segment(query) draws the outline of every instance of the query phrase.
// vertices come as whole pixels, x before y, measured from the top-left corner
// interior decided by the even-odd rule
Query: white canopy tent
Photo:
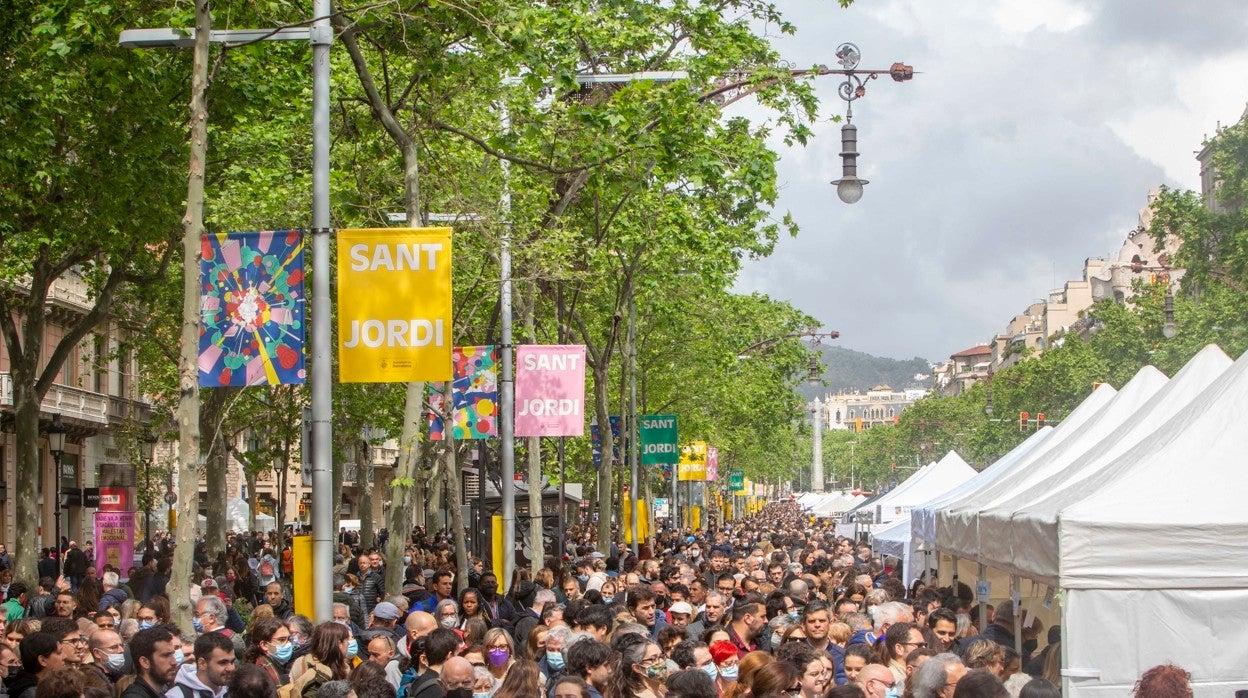
[[[871,504],[875,511],[875,522],[880,523],[890,523],[899,519],[909,520],[909,514],[912,509],[925,503],[933,498],[944,494],[973,478],[978,473],[954,451],[950,451],[939,461],[920,470],[907,480],[905,484],[891,491]]]
[[[873,516],[877,516],[876,504],[888,497],[903,494],[915,484],[935,463],[929,463],[912,473],[903,481],[888,491],[873,497],[865,498],[857,504],[855,508],[851,509],[850,513],[856,514],[869,511]],[[879,518],[874,518],[873,523],[880,523]]]
[[[248,531],[248,502],[239,498],[234,498],[227,502],[226,510],[228,525],[231,531]],[[263,531],[271,531],[276,529],[276,520],[271,516],[258,512],[255,517],[256,530]]]
[[[1005,559],[990,559],[989,563],[1023,576],[1050,584],[1058,584],[1059,562],[1057,517],[1065,506],[1086,496],[1088,482],[1128,450],[1157,431],[1178,411],[1188,405],[1221,376],[1234,363],[1218,347],[1209,345],[1195,357],[1125,424],[1079,457],[1067,463],[1041,484],[1004,503],[1001,510],[1010,514],[1000,520],[986,521],[981,517],[981,536],[986,528],[1003,527],[1003,531],[992,531],[993,540],[1004,534],[1010,542]],[[992,548],[987,547],[984,552],[990,555]],[[996,518],[998,511],[988,512]]]
[[[1082,430],[1092,419],[1098,415],[1117,394],[1116,389],[1104,383],[1068,415],[1060,423],[1046,439],[1014,462],[995,479],[982,487],[936,512],[935,521],[936,546],[941,552],[967,559],[977,559],[979,553],[978,514],[987,499],[986,495],[999,483],[1008,481],[1022,473],[1038,458],[1060,446]]]
[[[1128,382],[1108,404],[1077,433],[1063,443],[1032,460],[1025,471],[1015,473],[1008,479],[995,482],[977,493],[977,558],[980,562],[1009,571],[1009,566],[1001,566],[998,562],[1010,558],[1010,544],[1007,523],[1012,511],[1005,508],[1021,494],[1033,490],[1051,492],[1049,480],[1068,465],[1126,424],[1136,412],[1155,396],[1168,381],[1165,375],[1152,366],[1145,366]]]
[[[967,497],[995,480],[1010,469],[1015,462],[1037,447],[1053,433],[1054,427],[1046,426],[1039,429],[1015,448],[969,480],[939,496],[911,510],[911,556],[918,552],[917,548],[922,543],[926,549],[935,550],[936,540],[936,512],[941,509]],[[910,585],[922,571],[922,566],[907,565],[905,582]]]
[[[1242,495],[1248,491],[1248,471],[1243,467],[1248,441],[1248,355],[1223,372],[1226,360],[1208,348],[1197,357],[1123,429],[1088,456],[1073,463],[1067,476],[1033,487],[1034,500],[1020,511],[1014,522],[1020,553],[1030,558],[1028,576],[1055,577],[1062,590],[1064,687],[1067,697],[1127,695],[1141,672],[1154,665],[1171,661],[1192,673],[1195,696],[1225,696],[1248,685],[1241,659],[1248,654],[1248,518]]]
[[[853,498],[838,494],[826,499],[810,510],[812,514],[819,517],[836,517],[856,507],[859,502]]]

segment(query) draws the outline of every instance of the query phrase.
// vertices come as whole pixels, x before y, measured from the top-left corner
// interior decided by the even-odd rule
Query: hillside
[[[916,374],[930,375],[931,371],[928,361],[917,357],[907,361],[875,356],[862,352],[835,346],[821,346],[825,385],[819,392],[857,391],[865,391],[878,385],[887,385],[897,390],[908,388],[931,388],[931,379],[916,380]],[[814,391],[807,385],[803,384],[800,391],[808,398],[813,397]]]

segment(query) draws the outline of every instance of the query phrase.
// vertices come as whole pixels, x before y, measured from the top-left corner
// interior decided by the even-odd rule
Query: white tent
[[[883,555],[891,556],[902,560],[906,570],[910,567],[910,545],[911,538],[910,521],[901,518],[873,534],[872,539],[872,546],[875,551]]]
[[[819,504],[811,509],[811,513],[816,516],[823,517],[834,517],[851,510],[858,505],[858,501],[840,494],[834,494],[834,495],[818,503]]]
[[[864,498],[849,512],[854,514],[870,512],[874,517],[877,513],[875,505],[885,498],[894,495],[902,494],[913,486],[935,463],[928,463],[912,473],[903,481],[888,491],[877,496]],[[877,517],[874,523],[880,523]]]
[[[248,511],[249,503],[239,498],[233,498],[227,502],[226,511],[228,528],[233,531],[248,531]],[[275,529],[276,523],[274,517],[258,512],[255,517],[256,529],[260,531],[270,531]]]
[[[1248,354],[1215,379],[1219,363],[1216,353],[1207,350],[1171,381],[1176,386],[1160,396],[1139,417],[1140,432],[1126,431],[1122,439],[1147,434],[1099,468],[1079,467],[1073,487],[1035,488],[1036,502],[1021,513],[1025,526],[1043,534],[1046,520],[1053,525],[1057,578],[1063,592],[1063,661],[1066,697],[1128,695],[1136,678],[1148,667],[1171,661],[1192,673],[1195,696],[1225,696],[1248,685],[1241,659],[1248,654],[1248,514],[1242,495],[1248,491],[1248,471],[1243,467],[1248,441]],[[1207,388],[1191,398],[1192,386],[1211,380]],[[1022,539],[1035,543],[1042,535]],[[1157,417],[1170,415],[1160,426]]]
[[[1195,357],[1125,424],[1088,451],[1069,463],[1041,485],[1003,504],[1012,514],[1008,522],[1011,551],[1003,568],[1029,578],[1052,584],[1058,584],[1059,554],[1057,546],[1057,517],[1065,506],[1086,496],[1086,483],[1094,476],[1132,447],[1158,430],[1179,410],[1189,404],[1222,375],[1233,363],[1217,346],[1209,345]]]
[[[934,550],[936,542],[936,512],[966,497],[984,487],[1009,470],[1012,465],[1042,443],[1055,429],[1051,426],[1046,426],[1039,429],[1008,453],[997,460],[987,468],[965,482],[949,491],[911,510],[912,554],[919,543],[925,543],[927,547]],[[922,570],[919,566],[912,567],[906,566],[906,584],[913,582]]]
[[[944,494],[976,476],[976,471],[954,452],[950,451],[941,460],[918,471],[902,485],[867,505],[875,511],[875,522],[887,524],[902,518],[909,520],[910,510],[925,503],[933,498]]]
[[[977,493],[977,524],[978,542],[976,551],[979,561],[1004,570],[1011,570],[1008,564],[1010,556],[1009,520],[1013,510],[1007,508],[1013,503],[1017,506],[1017,497],[1024,492],[1050,493],[1051,480],[1069,464],[1090,450],[1124,425],[1167,384],[1168,378],[1153,366],[1144,366],[1085,427],[1057,447],[1048,450],[1030,463],[1025,471],[1018,472],[1007,479],[997,481]]]
[[[1001,482],[1010,480],[1018,474],[1024,473],[1029,465],[1042,455],[1056,448],[1079,432],[1116,396],[1117,392],[1112,386],[1104,383],[1059,423],[1045,440],[1020,458],[1016,459],[995,480],[936,512],[935,521],[935,532],[938,550],[960,558],[974,559],[979,555],[978,514],[984,501],[983,495]]]

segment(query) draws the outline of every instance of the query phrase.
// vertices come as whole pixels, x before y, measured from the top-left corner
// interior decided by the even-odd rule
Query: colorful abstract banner
[[[105,565],[111,565],[126,575],[134,563],[136,524],[136,513],[132,511],[120,511],[118,512],[98,512],[94,514],[95,550],[96,573],[102,577]]]
[[[678,436],[678,421],[676,415],[646,415],[639,418],[639,439],[642,465],[668,465],[676,463],[679,459]]]
[[[305,337],[304,249],[302,232],[297,230],[275,230],[202,235],[200,270],[202,328],[200,339],[198,365],[199,385],[205,387],[292,384],[302,384],[306,378],[304,349]]]
[[[612,415],[609,419],[612,436],[612,453],[613,463],[621,463],[621,451],[623,443],[622,428],[622,421],[620,416]],[[590,423],[592,460],[594,468],[602,467],[602,440],[597,420],[593,419]]]
[[[706,474],[705,478],[707,482],[713,482],[718,480],[718,448],[711,446],[707,448],[706,469]]]
[[[696,441],[681,449],[681,454],[678,466],[678,481],[706,481],[707,451],[708,447],[706,441]]]
[[[339,380],[343,382],[408,382],[453,380],[452,365],[451,275],[452,247],[450,228],[391,228],[383,229],[347,229],[338,232],[338,318]]]
[[[519,437],[564,436],[581,436],[584,432],[585,372],[586,347],[582,345],[520,345],[516,350],[515,405],[515,435]]]
[[[497,367],[499,356],[498,347],[492,345],[455,347],[452,353],[454,376],[452,385],[454,408],[452,438],[456,440],[493,438],[498,436],[498,384]],[[444,383],[432,383],[430,387],[429,439],[435,441],[444,440],[444,427],[442,415],[444,411]]]

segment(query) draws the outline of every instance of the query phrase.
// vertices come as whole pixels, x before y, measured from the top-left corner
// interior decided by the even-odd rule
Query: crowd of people
[[[212,554],[199,543],[191,576],[192,627],[172,625],[168,585],[172,563],[172,541],[158,540],[135,567],[124,571],[106,567],[98,579],[88,549],[66,540],[32,584],[0,569],[0,587],[5,599],[0,626],[0,674],[3,692],[16,698],[454,698],[899,698],[1052,698],[1060,696],[1060,628],[1014,627],[1013,609],[1006,600],[980,618],[969,587],[904,586],[889,559],[879,559],[868,545],[835,535],[833,527],[812,522],[794,502],[774,502],[757,515],[702,532],[666,530],[635,556],[617,540],[598,553],[591,530],[570,530],[568,550],[534,573],[518,569],[508,591],[481,560],[472,559],[468,580],[458,580],[447,535],[414,530],[401,560],[392,561],[344,531],[334,571],[332,619],[318,624],[292,610],[289,549],[273,533],[230,536],[226,550]],[[1187,674],[1168,664],[1147,671],[1135,688],[1142,698],[1191,696]],[[390,563],[404,566],[403,585],[387,589],[385,570]]]

